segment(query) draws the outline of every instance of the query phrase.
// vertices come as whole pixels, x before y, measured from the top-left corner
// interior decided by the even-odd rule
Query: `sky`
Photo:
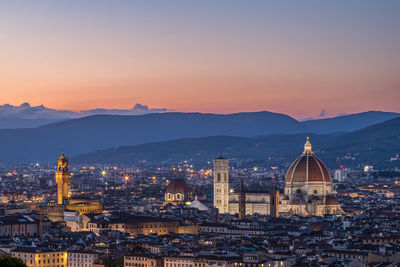
[[[154,108],[166,108],[173,111],[227,113],[265,110],[287,114],[297,118],[333,116],[337,114],[377,110],[400,112],[400,1],[238,1],[234,0],[206,1],[101,1],[74,0],[64,1],[0,1],[0,104],[9,103],[15,105],[28,102],[32,105],[44,105],[52,108],[78,111],[95,108],[129,108],[140,102]]]

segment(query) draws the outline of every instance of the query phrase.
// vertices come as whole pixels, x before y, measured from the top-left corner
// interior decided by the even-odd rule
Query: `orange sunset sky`
[[[293,3],[258,1],[155,1],[151,3],[129,1],[28,1],[24,2],[11,1],[0,4],[0,104],[10,103],[16,106],[26,101],[33,105],[43,105],[57,109],[82,110],[94,108],[130,108],[136,103],[177,111],[185,111],[225,113],[264,110],[285,113],[297,118],[316,117],[324,109],[330,115],[376,110],[400,112],[400,30],[400,3],[396,1],[303,1]]]

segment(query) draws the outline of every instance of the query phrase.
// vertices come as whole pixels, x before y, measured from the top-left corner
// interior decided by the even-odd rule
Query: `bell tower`
[[[229,213],[229,160],[222,157],[220,157],[215,159],[214,160],[214,207],[218,209],[220,213]]]
[[[62,153],[61,157],[58,158],[58,165],[57,170],[55,174],[55,178],[57,185],[57,204],[61,205],[65,203],[63,202],[69,198],[69,184],[71,175],[68,168],[68,158]]]
[[[244,187],[243,178],[241,181],[239,193],[238,195],[239,205],[238,215],[239,219],[244,219],[246,214],[246,199]]]

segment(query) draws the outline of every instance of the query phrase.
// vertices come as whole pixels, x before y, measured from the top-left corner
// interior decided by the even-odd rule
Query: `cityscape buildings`
[[[400,267],[400,51],[400,1],[228,1],[69,1],[0,1],[0,267],[361,267]]]
[[[168,167],[149,167],[145,169],[111,166],[71,166],[63,152],[52,175],[50,170],[54,167],[24,166],[10,173],[6,168],[1,173],[1,192],[16,192],[4,196],[0,218],[0,252],[19,258],[28,266],[172,266],[182,264],[195,267],[220,266],[342,266],[378,266],[385,262],[394,265],[400,263],[399,207],[400,187],[398,173],[343,169],[331,171],[315,156],[308,137],[303,152],[293,163],[287,162],[287,169],[271,168],[237,168],[234,160],[221,157],[214,159],[214,171],[210,172],[195,168],[189,161]],[[331,173],[340,174],[345,173],[345,179],[331,179]]]

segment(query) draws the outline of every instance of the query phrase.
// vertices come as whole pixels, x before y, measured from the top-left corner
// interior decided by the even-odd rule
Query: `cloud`
[[[168,109],[166,108],[149,108],[148,105],[143,105],[139,103],[138,103],[131,109],[135,112],[142,113],[140,114],[156,113],[160,113],[168,111]]]
[[[147,105],[145,105],[138,103],[134,105],[132,109],[108,109],[100,108],[85,110],[78,112],[71,111],[67,110],[60,110],[48,108],[42,105],[36,106],[32,106],[28,103],[24,103],[19,106],[16,106],[8,104],[0,105],[0,117],[7,118],[36,119],[69,119],[82,117],[86,116],[103,114],[108,115],[140,115],[152,113],[161,113],[169,110],[166,108],[151,108]]]
[[[327,115],[327,113],[325,109],[322,109],[319,115],[317,116],[321,118],[328,116]]]
[[[148,111],[149,109],[150,108],[146,105],[143,105],[139,103],[137,103],[133,108],[134,111]]]
[[[0,105],[0,117],[11,118],[34,119],[62,119],[75,118],[80,116],[80,114],[76,112],[65,110],[59,110],[48,108],[42,105],[36,106],[32,106],[28,103],[24,103],[19,106],[16,106],[8,104]]]
[[[101,108],[82,111],[80,113],[85,116],[92,115],[100,115],[98,114],[107,115],[141,115],[153,113],[160,113],[168,111],[168,109],[166,108],[149,108],[149,106],[138,103],[137,103],[130,109],[103,109]]]

